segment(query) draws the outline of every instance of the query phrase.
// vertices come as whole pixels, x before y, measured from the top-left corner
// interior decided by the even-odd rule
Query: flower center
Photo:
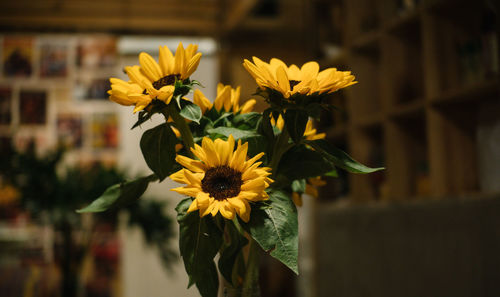
[[[290,87],[290,91],[291,89],[293,92],[294,87],[298,84],[300,83],[300,81],[294,80],[289,80]]]
[[[158,90],[162,87],[169,85],[173,85],[175,82],[175,81],[180,79],[180,74],[172,74],[161,78],[153,83],[153,87]]]
[[[202,189],[204,192],[209,193],[209,195],[217,200],[224,200],[224,199],[237,196],[240,192],[242,183],[242,173],[233,169],[228,166],[220,166],[209,169],[205,173],[205,175],[201,183]]]

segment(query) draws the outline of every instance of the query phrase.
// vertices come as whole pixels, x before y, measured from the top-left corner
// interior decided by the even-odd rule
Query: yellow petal
[[[185,79],[191,76],[192,72],[193,74],[196,70],[199,64],[201,59],[202,53],[197,53],[196,55],[189,60],[185,74],[181,78],[181,79]]]
[[[312,61],[303,65],[301,69],[301,73],[302,75],[301,80],[306,80],[314,78],[318,75],[319,69],[319,64],[316,62]]]
[[[183,47],[182,42],[180,42],[177,48],[175,55],[175,59],[174,70],[175,74],[183,74],[185,69],[184,69],[186,65],[185,64],[185,52]]]
[[[212,104],[204,95],[199,89],[194,90],[193,101],[196,105],[198,105],[202,111],[203,115],[208,109],[209,111],[212,107]]]
[[[289,93],[290,91],[290,85],[289,80],[286,73],[285,69],[283,67],[279,67],[276,72],[277,79],[279,87],[279,91],[287,98],[291,95]]]
[[[162,73],[161,69],[154,59],[148,54],[143,52],[142,51],[139,55],[139,61],[141,65],[141,71],[153,82],[158,80],[162,77]]]
[[[206,166],[200,161],[189,158],[182,155],[177,155],[175,159],[176,161],[184,167],[194,172],[202,173],[206,171]]]
[[[247,113],[252,111],[256,103],[256,101],[255,99],[251,99],[247,101],[246,101],[241,108],[240,111],[242,114]]]
[[[303,204],[302,198],[300,194],[295,192],[293,192],[292,195],[292,199],[295,205],[298,206],[302,206]]]
[[[174,66],[174,57],[172,53],[168,47],[166,46],[160,46],[159,55],[159,63],[163,73],[163,76],[167,76],[173,74]]]

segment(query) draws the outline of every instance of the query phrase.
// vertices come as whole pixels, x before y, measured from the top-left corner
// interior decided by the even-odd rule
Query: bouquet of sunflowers
[[[300,205],[302,192],[314,193],[321,176],[336,176],[337,167],[355,173],[370,173],[382,168],[368,168],[357,162],[344,152],[330,145],[313,127],[312,119],[318,119],[322,109],[329,108],[328,99],[332,92],[357,83],[349,71],[339,71],[334,68],[319,71],[318,62],[308,62],[300,68],[295,65],[288,66],[279,59],[272,59],[267,63],[255,57],[252,61],[244,60],[243,65],[259,84],[256,94],[268,103],[268,108],[261,112],[254,112],[255,99],[251,99],[240,105],[240,89],[218,84],[217,95],[212,104],[197,87],[200,83],[189,78],[196,69],[201,58],[196,45],[184,46],[180,43],[174,55],[167,47],[160,47],[158,63],[147,52],[139,55],[139,65],[124,67],[130,81],[111,78],[110,100],[122,105],[133,106],[138,119],[133,128],[138,127],[157,113],[164,114],[165,122],[144,132],[140,141],[140,148],[152,174],[111,186],[99,198],[78,212],[97,212],[127,204],[139,199],[151,182],[160,182],[168,177],[184,186],[171,189],[185,197],[176,207],[180,233],[180,250],[189,279],[189,286],[195,284],[203,297],[216,297],[219,290],[219,276],[223,278],[225,296],[259,296],[258,276],[260,256],[266,252],[298,274],[298,226],[296,205]],[[183,97],[194,90],[193,100]],[[219,253],[217,264],[213,261]]]

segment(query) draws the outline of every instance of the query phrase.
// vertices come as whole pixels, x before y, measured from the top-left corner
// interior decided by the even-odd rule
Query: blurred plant
[[[117,183],[124,180],[124,173],[114,167],[106,167],[99,163],[95,163],[87,167],[76,167],[60,168],[64,151],[60,148],[41,157],[37,156],[35,146],[32,142],[24,152],[20,152],[11,147],[3,152],[3,157],[0,163],[0,175],[2,183],[18,193],[18,206],[41,224],[49,224],[60,235],[61,241],[56,243],[55,250],[55,259],[61,270],[63,278],[61,291],[63,297],[76,296],[78,273],[84,257],[90,250],[92,235],[97,231],[96,227],[101,224],[118,225],[118,211],[124,211],[128,213],[128,227],[137,226],[141,229],[148,244],[157,249],[166,269],[176,257],[169,242],[173,236],[172,227],[172,219],[164,214],[165,202],[150,200],[142,200],[125,207],[115,207],[112,211],[105,214],[94,214],[91,226],[87,226],[83,223],[82,216],[74,211],[88,203],[103,193],[110,184]],[[75,240],[77,232],[83,234],[79,240]]]

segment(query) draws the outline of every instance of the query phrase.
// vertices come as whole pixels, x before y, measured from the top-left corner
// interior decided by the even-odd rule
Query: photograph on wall
[[[108,99],[109,95],[107,91],[111,89],[111,85],[110,84],[109,79],[93,79],[86,89],[86,99],[97,99],[104,100]]]
[[[80,39],[77,48],[76,66],[86,68],[109,67],[116,65],[117,49],[116,38],[111,36],[88,36]]]
[[[43,78],[63,78],[67,76],[68,72],[68,51],[69,47],[67,43],[61,40],[54,39],[56,40],[46,39],[48,40],[42,40],[40,46],[40,76]]]
[[[81,148],[83,143],[83,124],[81,115],[77,114],[59,114],[57,117],[57,127],[58,143],[64,147],[68,149],[72,149]]]
[[[19,108],[20,124],[38,125],[42,125],[46,123],[47,103],[47,94],[45,91],[41,91],[21,90],[19,97]]]
[[[3,68],[3,75],[6,77],[30,77],[33,71],[33,53],[34,39],[29,37],[5,36],[3,40],[2,56]]]
[[[0,125],[7,125],[11,123],[11,119],[12,117],[11,112],[12,112],[11,108],[12,104],[12,91],[10,88],[6,87],[0,87]]]
[[[92,146],[97,149],[103,149],[118,148],[118,116],[114,113],[100,113],[92,115],[91,128],[91,134]]]

